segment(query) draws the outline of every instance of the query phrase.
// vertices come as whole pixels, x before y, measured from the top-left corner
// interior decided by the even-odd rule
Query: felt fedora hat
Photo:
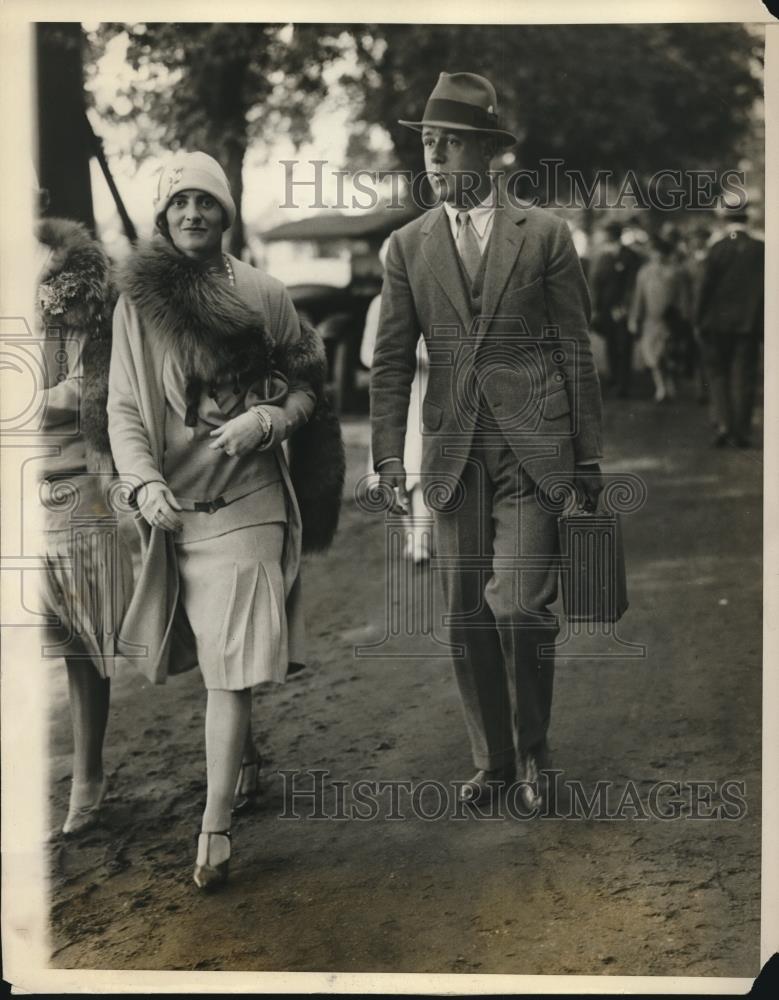
[[[400,124],[420,132],[425,125],[495,135],[504,146],[518,142],[515,135],[498,127],[496,90],[485,77],[470,73],[451,73],[442,72],[429,98],[421,121],[398,120]]]

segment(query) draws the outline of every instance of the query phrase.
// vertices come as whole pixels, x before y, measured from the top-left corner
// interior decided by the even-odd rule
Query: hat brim
[[[512,145],[518,142],[518,138],[506,130],[481,128],[451,121],[433,120],[426,120],[419,122],[414,122],[403,120],[397,120],[399,124],[421,133],[424,126],[447,128],[459,131],[464,131],[496,136],[504,145]]]

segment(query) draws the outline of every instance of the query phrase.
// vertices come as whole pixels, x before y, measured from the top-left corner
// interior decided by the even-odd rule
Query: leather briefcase
[[[618,513],[567,514],[558,518],[558,524],[563,602],[566,616],[570,621],[611,623],[619,621],[628,607],[625,561],[620,520]]]

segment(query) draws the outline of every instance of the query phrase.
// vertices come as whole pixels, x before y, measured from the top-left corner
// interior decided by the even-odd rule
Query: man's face
[[[490,158],[488,145],[483,136],[478,133],[431,126],[424,126],[422,134],[422,139],[427,176],[434,192],[440,200],[459,205],[468,205],[468,193],[481,189],[482,196],[489,169]]]

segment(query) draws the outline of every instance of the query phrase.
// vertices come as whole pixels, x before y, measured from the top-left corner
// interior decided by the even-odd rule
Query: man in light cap
[[[396,511],[403,510],[405,498],[404,435],[419,332],[423,331],[430,359],[429,382],[422,412],[424,445],[421,478],[435,516],[437,557],[443,583],[448,632],[476,773],[461,785],[461,800],[479,804],[518,776],[523,800],[531,809],[542,804],[549,759],[546,737],[551,712],[554,640],[559,627],[549,608],[557,593],[557,516],[544,493],[554,479],[575,483],[583,506],[593,510],[599,494],[601,395],[588,337],[589,301],[582,270],[565,221],[544,210],[516,207],[491,183],[490,162],[497,151],[517,140],[498,124],[496,92],[489,80],[472,73],[441,73],[420,120],[400,123],[421,133],[427,176],[440,204],[393,234],[388,249],[381,315],[371,381],[372,442],[375,467]]]

